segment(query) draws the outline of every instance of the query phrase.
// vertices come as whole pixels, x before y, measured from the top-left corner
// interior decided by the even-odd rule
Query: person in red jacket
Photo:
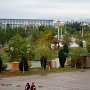
[[[32,81],[31,90],[36,90],[36,87]]]

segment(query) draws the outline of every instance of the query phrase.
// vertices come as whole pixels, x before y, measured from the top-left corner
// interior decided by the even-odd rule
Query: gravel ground
[[[90,70],[86,70],[85,72],[75,71],[77,72],[72,72],[58,73],[48,74],[43,76],[41,75],[24,76],[15,77],[5,78],[1,78],[0,81],[0,90],[26,90],[24,89],[27,82],[29,82],[31,84],[33,82],[34,82],[37,88],[37,90],[90,90]]]

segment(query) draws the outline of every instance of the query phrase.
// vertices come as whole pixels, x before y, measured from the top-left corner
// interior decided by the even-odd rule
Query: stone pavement
[[[88,71],[82,72],[78,71],[74,72],[72,72],[58,73],[48,74],[45,76],[38,75],[26,76],[13,77],[9,78],[1,78],[0,81],[0,90],[24,90],[24,88],[27,82],[29,82],[31,84],[33,82],[35,82],[37,89],[38,90],[90,90],[90,70],[86,70]]]

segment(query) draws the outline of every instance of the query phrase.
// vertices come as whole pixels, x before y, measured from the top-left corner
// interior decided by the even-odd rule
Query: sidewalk
[[[70,72],[60,73],[48,74],[45,76],[38,75],[28,76],[21,76],[17,77],[5,78],[0,79],[0,90],[24,90],[25,85],[28,81],[31,85],[32,82],[35,82],[37,89],[38,90],[90,90],[90,70],[88,70],[84,72]]]

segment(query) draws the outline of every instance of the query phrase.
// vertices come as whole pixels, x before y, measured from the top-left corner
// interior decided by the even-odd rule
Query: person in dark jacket
[[[36,87],[34,83],[32,81],[31,90],[36,90]]]
[[[30,84],[28,82],[25,87],[25,90],[30,90]]]

